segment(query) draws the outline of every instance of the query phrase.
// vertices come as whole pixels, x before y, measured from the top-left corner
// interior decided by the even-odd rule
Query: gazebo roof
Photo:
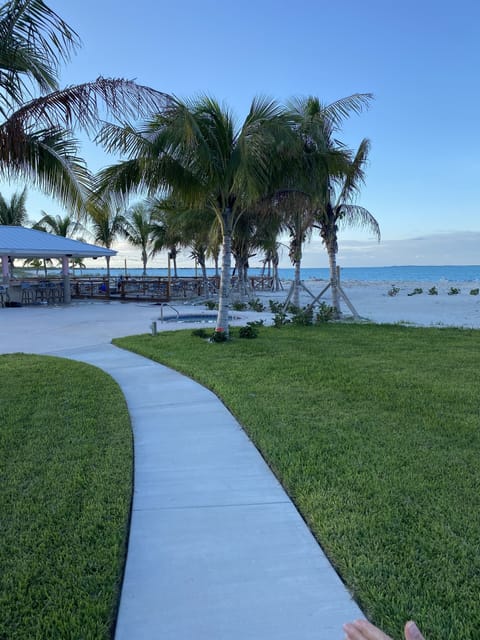
[[[117,255],[116,251],[102,247],[55,235],[45,232],[18,226],[10,226],[0,225],[0,256],[9,256],[13,258],[60,258],[64,256],[72,257],[93,258]]]

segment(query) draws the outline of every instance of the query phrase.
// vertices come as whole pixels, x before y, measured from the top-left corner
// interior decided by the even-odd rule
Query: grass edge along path
[[[416,328],[402,326],[329,324],[313,327],[261,328],[258,340],[234,340],[224,344],[211,344],[185,331],[136,336],[115,340],[116,344],[181,371],[214,391],[236,416],[284,486],[357,601],[369,617],[397,639],[405,620],[415,618],[427,637],[448,640],[477,640],[480,632],[480,529],[478,515],[480,511],[479,354],[480,332],[472,330]]]
[[[0,417],[1,431],[0,444],[2,464],[0,498],[0,537],[2,541],[0,556],[0,637],[12,640],[44,638],[84,638],[107,639],[113,636],[126,551],[132,489],[132,436],[126,403],[119,387],[105,372],[88,364],[47,356],[15,354],[0,356]]]

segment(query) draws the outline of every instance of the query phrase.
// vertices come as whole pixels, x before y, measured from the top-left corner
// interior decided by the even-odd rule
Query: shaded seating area
[[[0,303],[3,308],[8,304],[22,305],[64,303],[69,303],[71,299],[71,287],[69,269],[69,259],[74,258],[96,258],[116,255],[117,251],[41,231],[24,227],[0,225],[0,254],[2,266],[2,292],[0,296]],[[26,260],[31,258],[50,259],[58,259],[61,263],[61,276],[52,278],[14,278],[12,274],[12,265],[16,259]]]

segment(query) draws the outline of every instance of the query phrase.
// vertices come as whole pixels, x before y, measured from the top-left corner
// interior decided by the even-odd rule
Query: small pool
[[[172,323],[176,322],[181,323],[215,323],[217,319],[217,314],[210,314],[206,313],[200,314],[183,314],[181,312],[179,316],[175,315],[170,316],[170,315],[163,317],[163,322]],[[230,316],[228,320],[233,320],[238,319],[238,317]],[[162,321],[160,317],[158,320]]]

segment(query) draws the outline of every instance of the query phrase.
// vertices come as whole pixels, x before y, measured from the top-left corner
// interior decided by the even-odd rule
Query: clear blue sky
[[[340,236],[339,263],[348,266],[404,264],[480,264],[480,128],[479,124],[480,62],[480,4],[474,0],[363,0],[326,1],[298,0],[294,3],[277,0],[233,1],[207,0],[170,2],[153,0],[120,3],[116,0],[51,0],[49,4],[79,33],[84,46],[61,72],[63,86],[95,79],[98,75],[128,78],[183,98],[205,92],[228,104],[242,121],[254,95],[266,95],[284,101],[293,96],[317,95],[326,103],[356,92],[371,92],[376,97],[369,111],[346,122],[342,139],[355,148],[363,137],[370,138],[372,146],[366,184],[358,202],[370,210],[380,223],[383,238],[380,246],[364,232],[346,230]],[[327,260],[319,241],[307,246],[305,266],[326,266]],[[30,189],[29,208],[33,219],[41,207],[52,213],[62,213],[56,204],[38,198]],[[92,144],[84,145],[84,155],[94,171],[109,162]]]

